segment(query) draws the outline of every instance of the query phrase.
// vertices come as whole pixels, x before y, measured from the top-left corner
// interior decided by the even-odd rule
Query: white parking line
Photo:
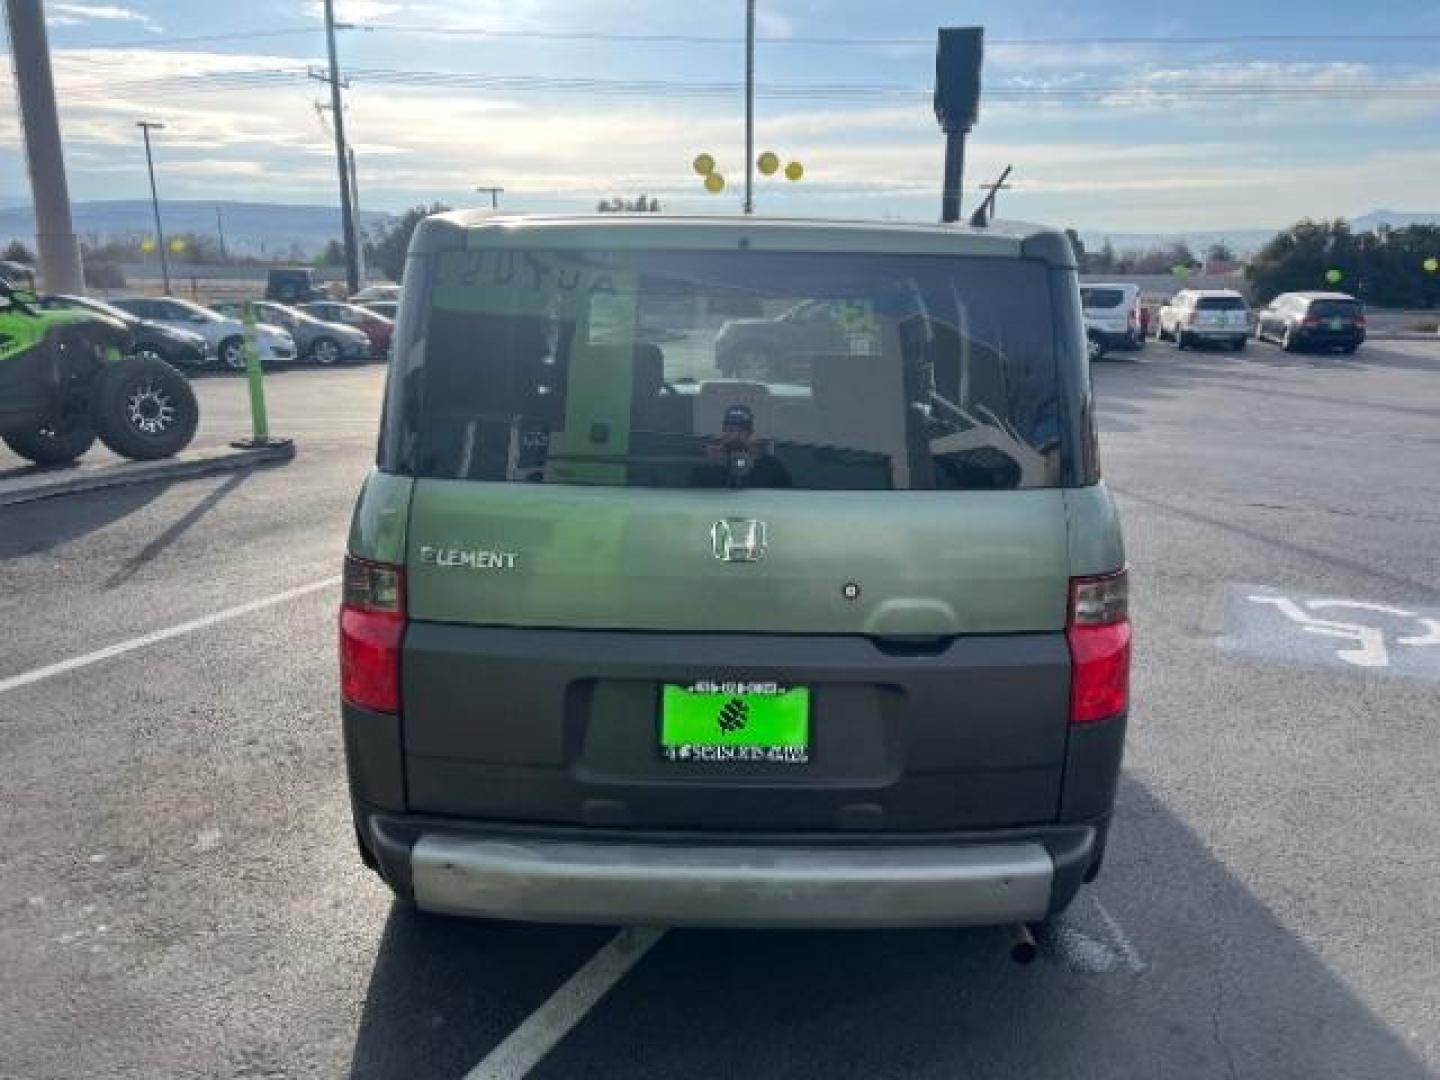
[[[462,1080],[518,1080],[526,1075],[664,935],[664,929],[628,928],[619,932],[466,1075]]]
[[[154,644],[168,640],[305,596],[338,585],[340,578],[335,576],[323,580],[262,598],[158,631],[109,646],[96,651],[39,668],[0,680],[0,694],[82,668]]]

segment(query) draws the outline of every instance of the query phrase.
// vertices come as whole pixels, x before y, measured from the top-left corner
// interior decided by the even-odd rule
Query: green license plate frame
[[[659,723],[659,745],[662,758],[671,762],[758,763],[804,765],[810,762],[811,689],[803,686],[789,686],[773,682],[736,680],[701,680],[688,685],[664,684],[661,691]]]

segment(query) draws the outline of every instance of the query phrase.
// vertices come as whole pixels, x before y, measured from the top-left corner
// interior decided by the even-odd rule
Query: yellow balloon
[[[767,151],[761,154],[758,159],[757,163],[759,171],[764,175],[768,177],[774,175],[779,169],[781,163],[779,157],[775,153]]]
[[[798,162],[790,162],[785,169],[785,175],[788,180],[794,182],[800,181],[804,175],[804,168],[802,164]]]
[[[692,166],[697,175],[707,177],[714,173],[716,167],[716,163],[714,157],[708,153],[701,153],[693,161]]]
[[[718,173],[712,172],[705,177],[704,184],[706,190],[713,194],[718,194],[724,190],[725,185],[725,181],[722,175]]]

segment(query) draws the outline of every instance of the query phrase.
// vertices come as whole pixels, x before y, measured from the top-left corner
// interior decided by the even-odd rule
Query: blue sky
[[[945,3],[926,0],[760,0],[758,144],[807,167],[802,183],[765,182],[757,196],[762,212],[933,218],[942,146],[928,101],[936,26],[975,23],[987,27],[986,98],[968,157],[972,184],[1013,163],[1015,190],[1005,195],[1004,214],[1097,230],[1140,232],[1279,226],[1301,216],[1354,216],[1374,208],[1440,211],[1440,6],[1432,0],[1392,0],[1364,5],[1327,0],[1089,2],[1062,11],[1052,0]],[[743,0],[685,5],[666,0],[340,0],[342,18],[375,28],[342,33],[342,62],[354,75],[346,109],[366,208],[394,209],[420,201],[477,202],[474,184],[502,184],[509,207],[589,210],[600,196],[647,191],[677,210],[734,210],[743,169],[742,99],[726,87],[742,78]],[[156,146],[163,197],[322,202],[334,199],[333,150],[314,106],[324,87],[303,77],[325,54],[317,3],[301,0],[197,5],[191,0],[47,1],[73,198],[138,198],[146,193],[143,156],[133,122],[142,115],[168,124]],[[0,196],[23,197],[27,190],[9,79],[0,91]],[[701,149],[713,153],[732,184],[721,197],[705,196],[687,164]],[[530,32],[717,37],[720,43],[526,37]],[[1334,35],[1339,41],[1276,41],[1266,35]],[[1252,38],[1207,44],[1174,40],[1198,35]],[[816,38],[883,39],[890,44],[825,44]],[[556,89],[555,80],[593,80],[582,92]]]

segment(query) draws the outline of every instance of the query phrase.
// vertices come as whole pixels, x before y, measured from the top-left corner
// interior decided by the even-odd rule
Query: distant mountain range
[[[306,257],[316,254],[341,233],[340,214],[334,206],[237,202],[169,201],[161,203],[162,223],[168,236],[183,233],[217,235],[222,221],[227,248],[234,254],[287,257],[294,249]],[[1080,231],[1087,248],[1097,251],[1108,239],[1118,251],[1150,249],[1183,239],[1197,253],[1221,240],[1242,256],[1256,251],[1275,235],[1277,229],[1200,230],[1175,232],[1132,232],[1091,229]],[[151,204],[145,200],[75,202],[72,210],[77,231],[82,237],[103,239],[148,236],[153,230]],[[0,246],[16,238],[33,248],[35,230],[31,206],[24,199],[0,196]],[[1355,231],[1366,231],[1384,225],[1394,228],[1415,224],[1440,225],[1440,212],[1400,212],[1381,209],[1350,219]],[[361,216],[361,229],[373,230],[388,223],[394,216],[383,211],[364,211]]]
[[[1183,240],[1197,255],[1216,242],[1224,242],[1240,256],[1253,254],[1281,230],[1277,229],[1248,229],[1191,231],[1164,233],[1110,232],[1099,230],[1081,230],[1081,237],[1088,250],[1098,250],[1108,239],[1117,251],[1146,250]],[[1357,232],[1371,231],[1383,226],[1398,228],[1414,225],[1440,225],[1440,212],[1400,212],[1382,209],[1349,219],[1352,229]]]
[[[218,236],[222,226],[227,249],[234,254],[285,257],[295,249],[305,257],[321,252],[330,240],[341,236],[340,213],[336,206],[210,201],[161,201],[162,225],[167,237],[184,233]],[[72,212],[77,233],[84,239],[95,238],[99,240],[150,236],[153,232],[152,204],[146,200],[74,202]],[[0,246],[16,238],[33,248],[35,232],[33,213],[29,203],[0,197]],[[361,211],[361,230],[373,229],[390,221],[394,215],[377,211]]]

